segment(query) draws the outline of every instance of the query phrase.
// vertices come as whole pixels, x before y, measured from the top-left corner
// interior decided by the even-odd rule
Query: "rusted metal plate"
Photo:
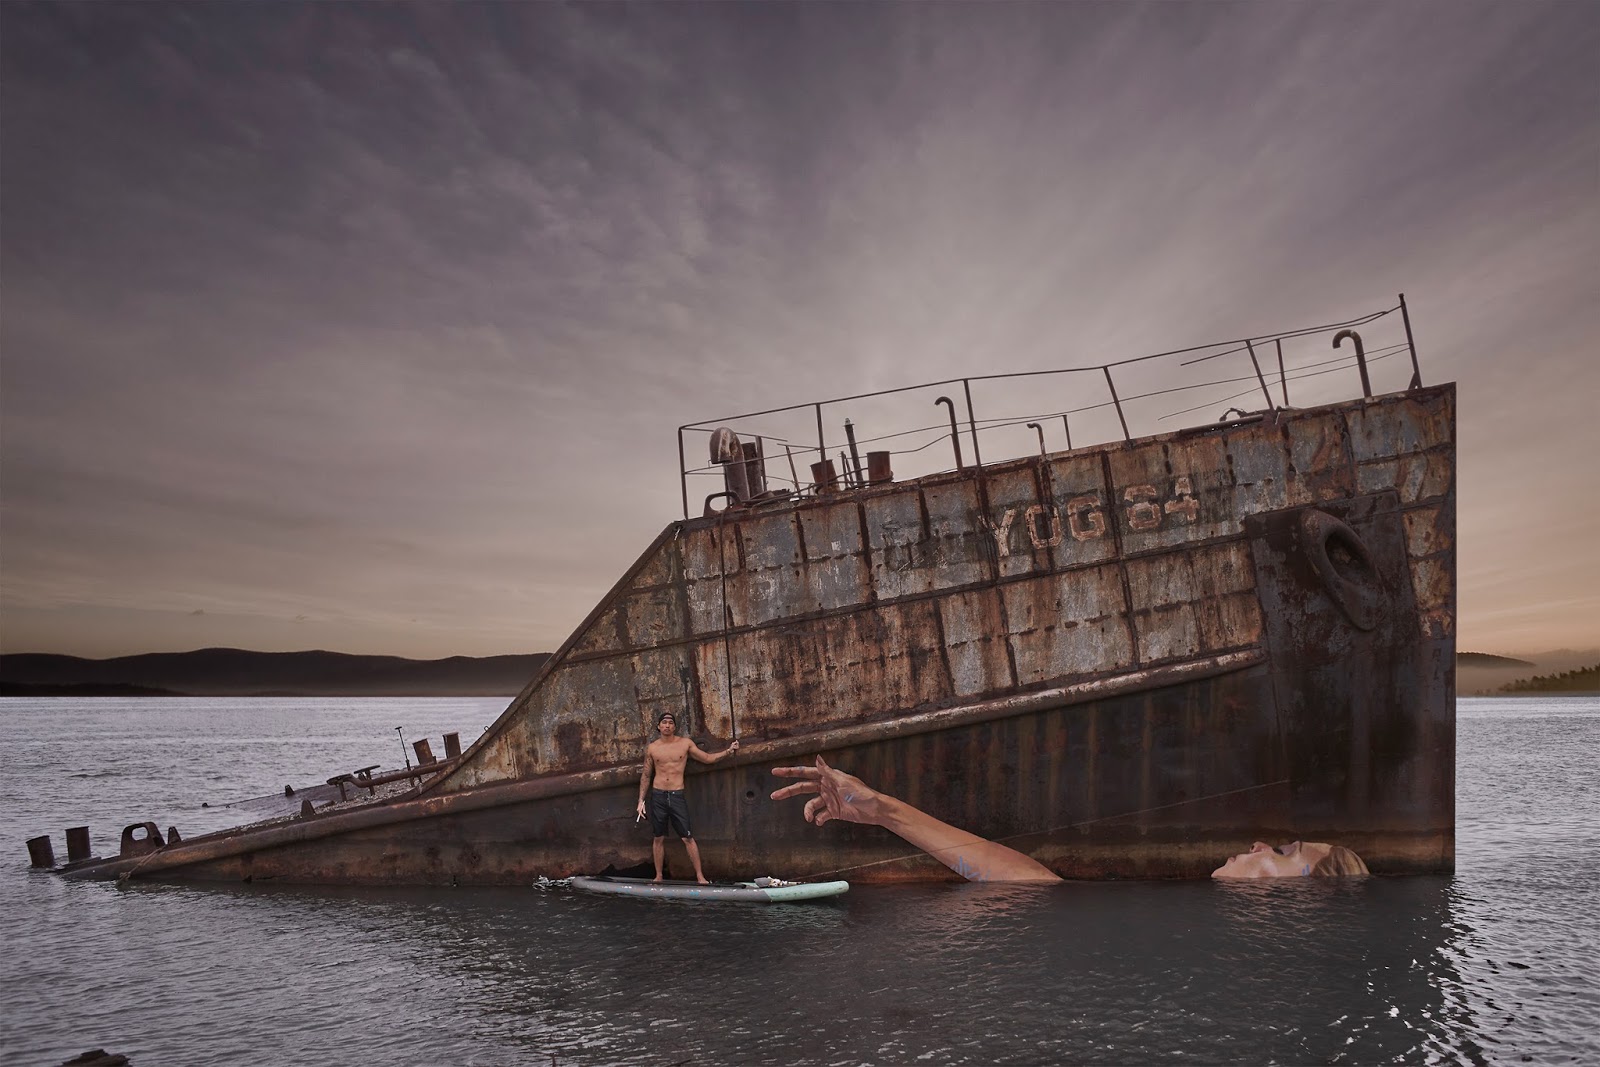
[[[666,587],[634,594],[628,598],[625,605],[626,646],[632,648],[648,648],[683,640],[688,636],[688,631],[684,601],[676,589]]]
[[[1005,585],[1001,589],[1007,633],[1019,684],[1024,686],[1079,674],[1090,674],[1129,668],[1135,663],[1120,572],[1115,565],[1091,567]]]
[[[685,528],[681,544],[686,602],[690,632],[697,635],[719,632],[723,629],[726,603],[724,579],[727,569],[737,570],[737,552],[734,540],[727,530],[727,521],[720,521],[698,527]]]
[[[626,647],[621,616],[615,606],[605,611],[599,619],[585,631],[582,637],[571,649],[571,655],[580,656],[619,651]]]
[[[1128,561],[1127,574],[1140,661],[1145,665],[1255,645],[1261,638],[1261,624],[1247,542],[1233,542]]]
[[[1453,444],[1455,401],[1453,389],[1433,389],[1379,397],[1365,402],[1341,406],[1348,426],[1352,459],[1359,464],[1427,451],[1437,446]]]
[[[863,542],[861,517],[858,507],[803,506],[796,511],[804,546],[803,571],[798,613],[829,612],[865,604],[873,591],[868,579],[869,565]]]
[[[1158,438],[1110,453],[1111,490],[1122,549],[1125,554],[1142,553],[1205,539],[1235,535],[1238,531],[1240,516],[1234,509],[1233,485],[1228,469],[1223,438],[1217,434],[1202,437]]]
[[[1105,480],[1105,464],[1101,452],[1046,459],[1050,502],[1048,514],[1024,516],[1023,534],[1037,540],[1041,530],[1048,530],[1053,566],[1058,570],[1105,561],[1115,557],[1117,549],[1112,528],[1111,493]]]
[[[865,497],[860,504],[860,521],[866,528],[869,549],[870,591],[882,599],[889,600],[926,593],[934,589],[934,571],[940,560],[940,546],[929,534],[924,512],[922,493],[914,487]],[[857,510],[853,501],[832,506],[854,514]]]
[[[1021,577],[1052,570],[1051,548],[1061,543],[1064,535],[1060,514],[1039,493],[1037,465],[1031,464],[990,475],[984,482],[988,504],[986,512],[987,524],[994,538],[993,552],[999,576],[1006,578]]]
[[[1354,468],[1350,452],[1349,436],[1342,412],[1336,409],[1293,414],[1282,421],[1289,445],[1287,506],[1302,506],[1347,497],[1355,491]]]
[[[983,588],[953,594],[939,600],[940,624],[947,668],[950,674],[952,695],[962,698],[971,698],[990,693],[1008,691],[1016,686],[1016,678],[1008,642],[1009,635],[1001,611],[1000,593],[995,588]]]
[[[970,478],[959,481],[932,484],[925,487],[922,494],[927,523],[928,552],[924,559],[923,568],[930,576],[930,589],[949,590],[991,579],[992,540],[977,518],[981,512],[978,479]],[[888,599],[880,588],[879,597]]]
[[[735,625],[754,626],[793,615],[796,608],[795,598],[801,585],[799,581],[801,555],[797,526],[791,510],[779,513],[748,517],[723,527],[731,536],[724,555],[728,562],[727,595]]]
[[[1251,425],[1223,434],[1224,455],[1231,484],[1229,496],[1234,514],[1240,516],[1279,510],[1289,505],[1290,455],[1279,423],[1274,421]]]

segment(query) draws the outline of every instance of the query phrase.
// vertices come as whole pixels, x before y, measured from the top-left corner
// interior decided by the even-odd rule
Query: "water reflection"
[[[1483,1063],[1469,987],[1457,968],[1474,934],[1457,916],[1449,879],[1414,878],[1233,883],[1071,883],[1047,887],[971,884],[856,889],[839,903],[784,907],[691,904],[595,897],[559,890],[307,889],[247,886],[200,891],[226,914],[260,927],[295,926],[305,943],[322,944],[351,982],[422,983],[405,997],[428,997],[427,1015],[449,1013],[497,1048],[582,1062],[659,1062],[665,1051],[720,1062],[833,1062],[845,1059],[1011,1062],[1246,1059],[1341,1063],[1426,1059]],[[423,1023],[414,1048],[425,1048],[430,1027]],[[175,890],[133,887],[129,892],[161,894]]]

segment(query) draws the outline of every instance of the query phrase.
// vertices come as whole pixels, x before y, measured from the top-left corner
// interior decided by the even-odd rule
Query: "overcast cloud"
[[[1600,644],[1600,568],[1595,562],[1600,326],[1599,6],[1521,1],[1483,4],[623,5],[0,4],[0,648],[100,656],[221,645],[434,656],[552,650],[680,508],[674,428],[691,420],[964,374],[1077,365],[1380,310],[1407,293],[1426,380],[1459,382],[1461,648],[1512,652]]]

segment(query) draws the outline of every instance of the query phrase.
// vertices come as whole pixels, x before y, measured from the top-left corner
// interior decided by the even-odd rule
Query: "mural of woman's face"
[[[1332,846],[1322,843],[1296,841],[1275,848],[1257,840],[1249,852],[1233,856],[1211,874],[1213,879],[1237,880],[1309,876],[1316,865],[1329,854]]]

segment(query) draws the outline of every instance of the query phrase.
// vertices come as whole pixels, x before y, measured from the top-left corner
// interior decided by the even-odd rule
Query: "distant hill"
[[[1456,657],[1457,667],[1506,668],[1534,668],[1536,664],[1526,660],[1491,654],[1475,652],[1458,652]]]
[[[96,660],[64,655],[23,653],[0,655],[0,695],[389,696],[507,696],[517,694],[537,672],[549,653],[421,660],[382,656],[363,656],[321,651],[274,653],[214,648],[182,653],[159,653]]]

